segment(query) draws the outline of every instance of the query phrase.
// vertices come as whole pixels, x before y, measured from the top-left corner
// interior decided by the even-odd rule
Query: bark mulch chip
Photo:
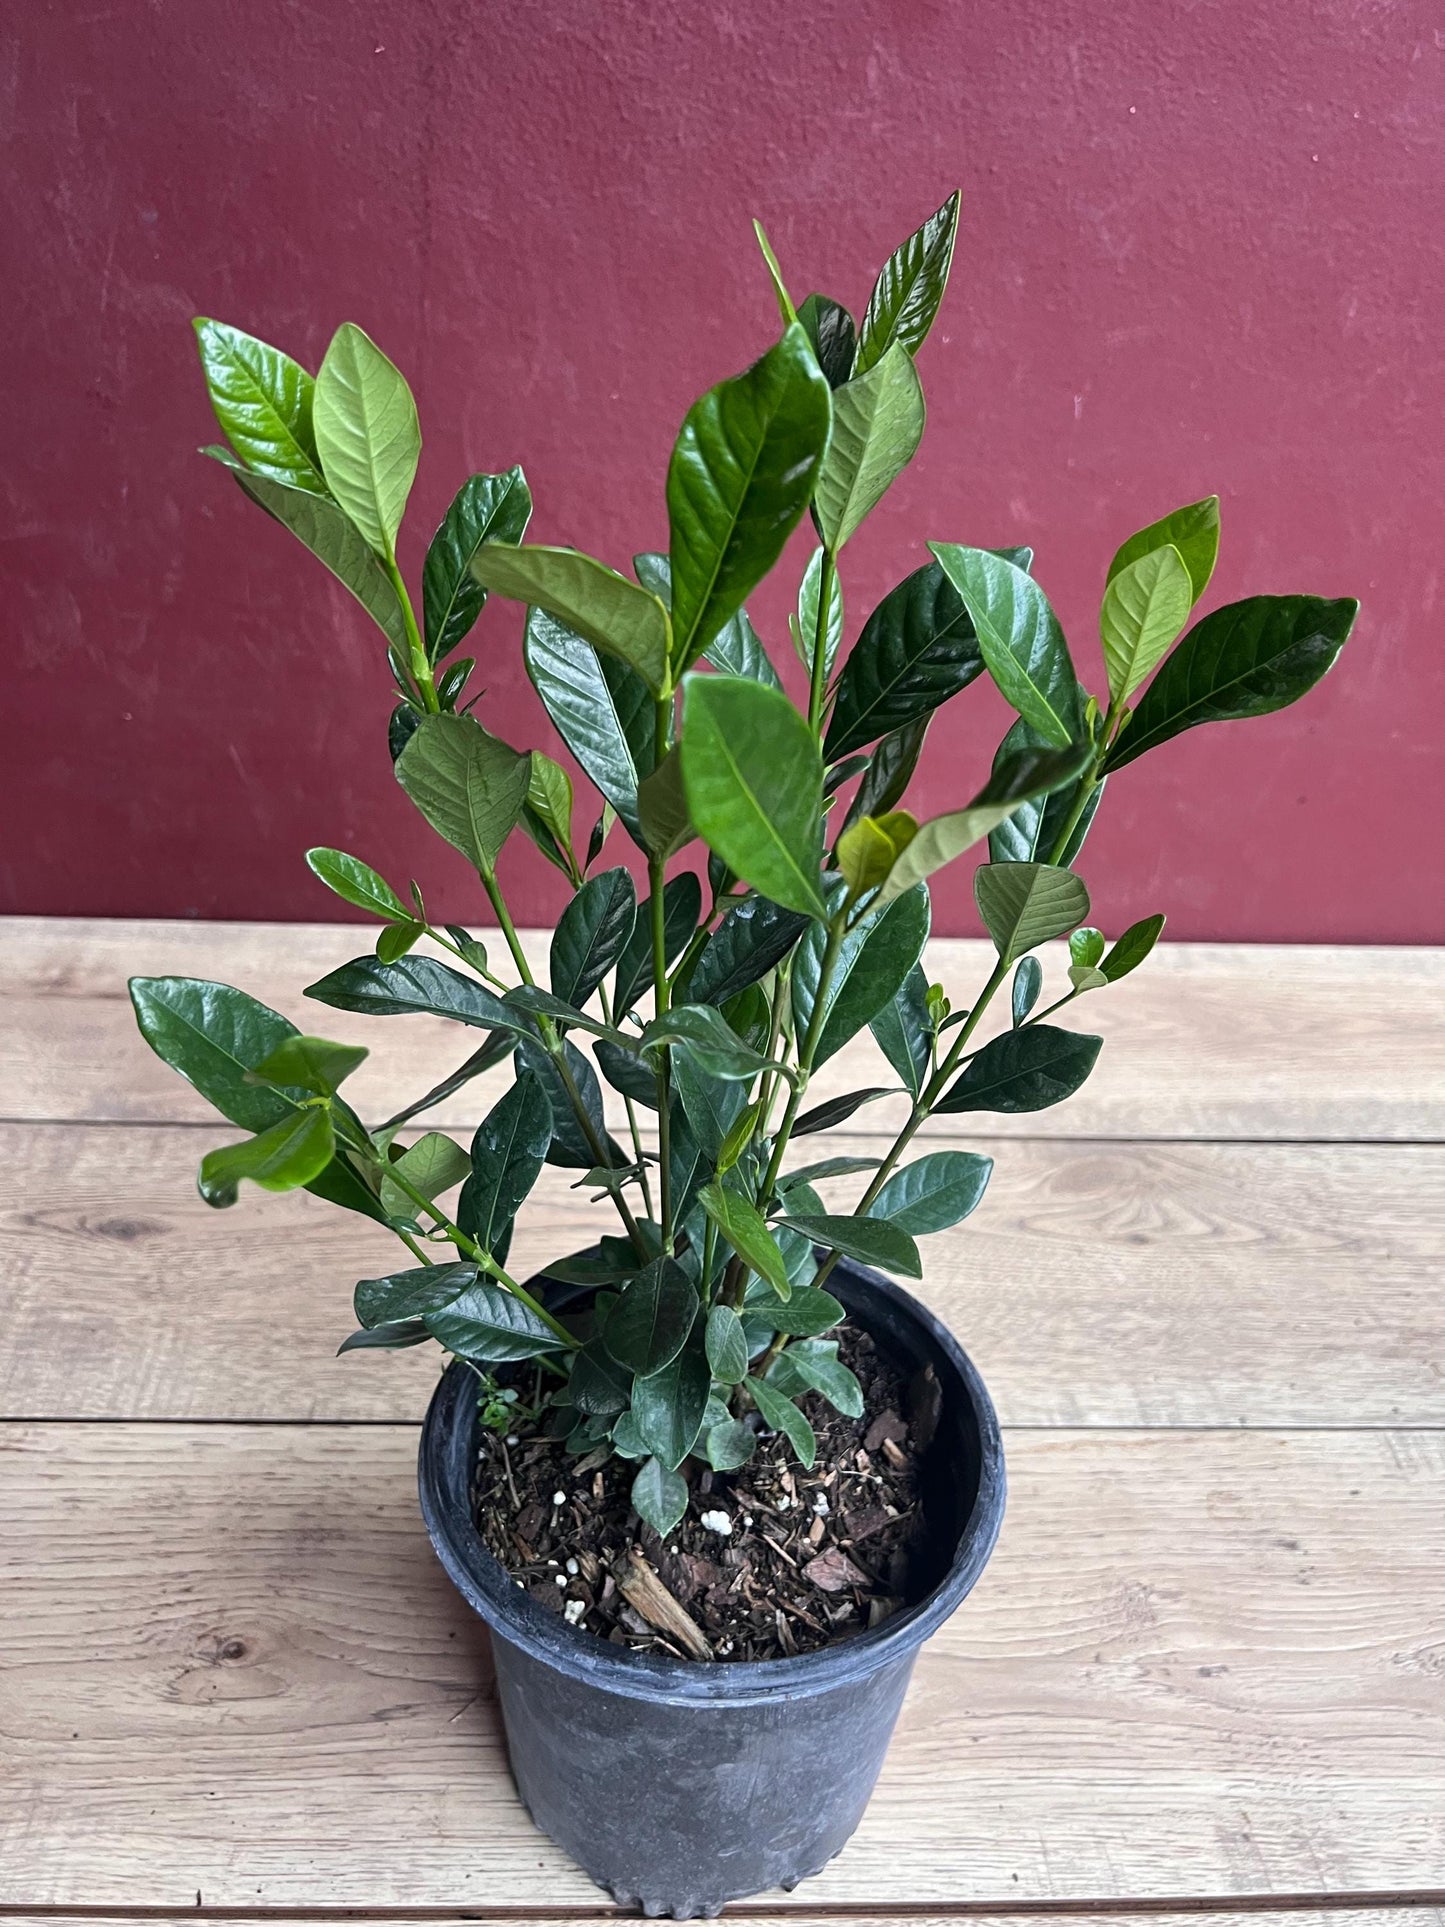
[[[691,1494],[685,1517],[664,1541],[633,1512],[627,1495],[638,1466],[616,1457],[590,1469],[532,1426],[519,1422],[511,1442],[484,1431],[474,1496],[478,1527],[488,1548],[538,1603],[589,1632],[635,1650],[722,1661],[760,1661],[806,1652],[885,1622],[908,1599],[911,1550],[920,1527],[915,1456],[926,1446],[934,1416],[862,1331],[840,1329],[840,1355],[863,1384],[865,1416],[846,1419],[814,1393],[801,1402],[819,1443],[816,1464],[806,1472],[784,1439],[764,1434],[749,1465],[726,1475],[689,1463]]]

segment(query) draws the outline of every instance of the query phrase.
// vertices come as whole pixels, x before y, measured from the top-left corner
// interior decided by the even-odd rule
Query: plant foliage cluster
[[[1110,563],[1100,614],[1104,684],[1089,694],[1025,549],[989,550],[941,540],[867,617],[847,653],[841,569],[848,541],[917,451],[925,421],[916,357],[943,299],[959,220],[956,194],[884,263],[861,319],[817,293],[795,307],[760,229],[782,323],[777,340],[750,368],[703,394],[681,424],[666,478],[668,550],[636,556],[631,577],[573,549],[525,543],[532,499],[521,468],[465,481],[426,551],[418,615],[396,560],[397,536],[421,451],[417,412],[404,377],[357,326],[340,327],[315,378],[282,352],[211,319],[195,324],[209,393],[228,445],[206,450],[336,575],[383,631],[397,696],[388,734],[398,782],[420,812],[475,867],[507,954],[498,959],[465,927],[435,925],[415,884],[405,897],[363,860],[329,848],[308,853],[318,879],[380,923],[375,949],[308,987],[319,1004],[384,1017],[431,1012],[480,1035],[453,1076],[380,1126],[365,1125],[342,1092],[365,1051],[307,1034],[235,988],[190,979],[135,979],[132,999],[148,1042],[248,1136],[203,1158],[198,1185],[210,1204],[231,1204],[241,1183],[308,1190],[390,1227],[409,1253],[405,1267],[356,1285],[353,1348],[436,1344],[476,1368],[490,1421],[509,1422],[499,1368],[534,1360],[551,1427],[577,1453],[604,1447],[636,1463],[635,1508],[664,1533],[685,1510],[689,1456],[724,1471],[746,1463],[761,1428],[784,1435],[807,1464],[815,1445],[799,1400],[811,1391],[856,1414],[860,1387],[837,1353],[842,1307],[826,1286],[840,1255],[910,1280],[922,1275],[919,1239],[960,1222],[983,1197],[991,1161],[956,1149],[907,1155],[930,1116],[1035,1111],[1065,1099],[1091,1074],[1101,1040],[1054,1020],[1142,963],[1164,924],[1153,916],[1106,942],[1075,864],[1107,783],[1141,756],[1197,724],[1270,713],[1306,693],[1337,657],[1357,604],[1302,595],[1252,597],[1192,619],[1216,561],[1218,500],[1193,502],[1129,537]],[[579,845],[571,778],[555,760],[501,741],[466,698],[475,659],[459,654],[490,595],[526,605],[523,659],[548,716],[603,803]],[[514,1219],[547,1162],[576,1171],[617,1216],[614,1232],[549,1272],[580,1290],[560,1315],[507,1270]],[[933,715],[987,673],[1018,714],[972,796],[922,822],[904,802]],[[931,875],[988,841],[973,888],[997,961],[970,1006],[956,1010],[923,970]],[[529,837],[572,886],[542,983],[535,981],[497,879],[498,856],[514,833]],[[789,627],[809,691],[795,707],[745,605],[806,515],[817,535]],[[403,1144],[403,1127],[507,1057],[515,1077],[466,1148],[432,1129]],[[817,1155],[817,1138],[874,1100],[901,1090],[909,1112],[883,1158]],[[808,1104],[810,1078],[867,1027],[897,1081]],[[1068,988],[1042,1008],[1039,946],[1068,937]],[[601,857],[616,824],[646,858],[646,893]],[[828,1207],[816,1186],[853,1174],[861,1188],[850,1211]],[[1012,1024],[982,1042],[979,1026],[1007,982]],[[620,1095],[625,1138],[612,1135],[599,1078]]]

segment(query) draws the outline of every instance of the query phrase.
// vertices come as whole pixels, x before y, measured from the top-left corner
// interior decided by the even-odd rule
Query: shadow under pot
[[[725,1904],[776,1886],[788,1889],[825,1867],[854,1833],[872,1793],[919,1649],[963,1601],[983,1570],[997,1538],[1004,1507],[1005,1472],[997,1418],[981,1376],[948,1330],[908,1293],[878,1274],[843,1260],[830,1275],[829,1289],[906,1378],[930,1369],[941,1392],[938,1423],[919,1466],[923,1530],[915,1549],[916,1584],[907,1606],[880,1626],[796,1657],[737,1663],[696,1662],[628,1650],[568,1624],[530,1599],[486,1548],[473,1521],[473,1480],[479,1445],[475,1377],[455,1362],[439,1381],[422,1430],[419,1464],[420,1505],[436,1552],[453,1583],[491,1630],[498,1689],[515,1783],[534,1821],[622,1905],[677,1919],[715,1916]]]

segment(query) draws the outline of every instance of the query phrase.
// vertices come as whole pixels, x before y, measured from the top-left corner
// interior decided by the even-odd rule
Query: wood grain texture
[[[1419,1892],[1445,1887],[1445,1711],[1439,1638],[1445,1615],[1445,1443],[1440,1434],[1062,1433],[1010,1437],[1011,1506],[998,1552],[973,1598],[926,1649],[873,1807],[841,1860],[789,1902],[803,1919],[841,1905],[939,1908],[1075,1900]],[[6,1608],[5,1665],[0,1680],[0,1904],[35,1907],[214,1906],[593,1908],[595,1890],[523,1817],[506,1776],[481,1637],[430,1556],[416,1510],[410,1428],[121,1427],[11,1426],[0,1432],[0,1562]]]
[[[1445,1147],[1034,1143],[1001,1144],[985,1201],[962,1227],[924,1241],[927,1277],[920,1291],[976,1356],[1007,1422],[1023,1425],[1445,1425]],[[436,1350],[333,1356],[349,1328],[353,1281],[408,1260],[385,1231],[309,1197],[247,1193],[231,1211],[211,1211],[194,1192],[194,1165],[211,1136],[197,1127],[0,1125],[0,1164],[10,1179],[0,1214],[5,1320],[0,1340],[0,1417],[416,1419],[436,1374]],[[611,1226],[611,1209],[570,1188],[570,1174],[547,1169],[520,1222],[514,1254],[522,1276]],[[938,1141],[985,1149],[981,1142],[944,1132]],[[885,1141],[863,1137],[853,1148],[877,1155]]]
[[[1368,1906],[1324,1909],[1293,1905],[1239,1911],[1195,1906],[1184,1912],[1151,1910],[1144,1916],[1108,1911],[1027,1912],[989,1913],[970,1908],[940,1912],[858,1911],[824,1914],[791,1903],[781,1910],[739,1912],[729,1907],[724,1917],[731,1927],[763,1927],[783,1915],[791,1927],[878,1927],[942,1927],[967,1919],[975,1927],[1089,1927],[1121,1927],[1121,1921],[1136,1919],[1150,1927],[1266,1927],[1275,1920],[1287,1927],[1445,1927],[1445,1911],[1429,1904]],[[423,1927],[462,1927],[482,1920],[489,1927],[539,1927],[539,1921],[581,1923],[630,1919],[610,1907],[502,1913],[483,1906],[454,1914],[427,1911]],[[81,1927],[135,1927],[134,1915],[42,1912],[4,1914],[9,1927],[53,1927],[61,1919]],[[227,1913],[222,1918],[263,1927],[316,1927],[317,1914]],[[215,1917],[193,1908],[185,1912],[146,1915],[147,1927],[194,1927]],[[367,1927],[420,1927],[416,1914],[350,1913],[344,1919],[365,1921]]]
[[[1075,1099],[1040,1115],[989,1119],[989,1136],[1445,1140],[1445,1028],[1437,1020],[1445,977],[1445,951],[1171,944],[1165,943],[1139,972],[1114,989],[1084,999],[1066,1020],[1107,1039],[1098,1069]],[[365,1114],[380,1119],[439,1080],[475,1047],[475,1035],[438,1018],[369,1019],[326,1010],[302,998],[304,985],[372,944],[367,926],[100,922],[16,918],[0,921],[0,1115],[15,1119],[205,1121],[206,1105],[148,1051],[136,1033],[123,986],[129,974],[186,974],[232,981],[306,1025],[371,1047],[373,1055],[350,1086]],[[980,942],[942,940],[929,947],[928,967],[964,1005],[986,975],[990,953]],[[866,1038],[830,1061],[813,1085],[818,1096],[892,1078]],[[436,1114],[451,1125],[473,1124],[504,1075],[498,1073]],[[548,933],[531,933],[528,951],[541,964]],[[1061,958],[1047,957],[1051,983],[1063,980]],[[879,1105],[866,1126],[881,1129],[891,1113]]]

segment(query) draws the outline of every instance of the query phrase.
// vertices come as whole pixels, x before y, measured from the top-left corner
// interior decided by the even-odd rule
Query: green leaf
[[[816,1440],[810,1423],[787,1396],[764,1381],[750,1377],[745,1383],[767,1428],[788,1438],[805,1469],[811,1469],[816,1457]]]
[[[913,1239],[899,1227],[886,1221],[842,1215],[810,1214],[788,1215],[780,1223],[799,1232],[815,1244],[827,1247],[885,1271],[916,1279],[922,1276],[921,1260]]]
[[[520,545],[532,513],[532,497],[521,467],[514,467],[501,475],[473,474],[461,487],[429,545],[423,569],[423,626],[428,660],[435,665],[465,639],[485,603],[486,591],[471,572],[471,563],[485,540]]]
[[[693,674],[686,678],[682,766],[690,817],[707,844],[740,876],[782,907],[820,917],[825,915],[818,878],[822,857],[822,764],[816,740],[805,719],[781,693],[740,678]]]
[[[679,1473],[666,1467],[655,1457],[649,1457],[644,1462],[633,1481],[630,1492],[631,1506],[643,1521],[664,1538],[675,1528],[686,1512],[689,1496],[689,1485]]]
[[[388,1121],[389,1128],[395,1128],[435,1106],[454,1094],[474,1078],[502,1061],[514,1048],[514,1038],[506,1032],[493,1032],[483,1044],[456,1070],[435,1087]]]
[[[810,1286],[795,1286],[791,1298],[785,1303],[770,1302],[764,1308],[764,1314],[774,1330],[791,1336],[812,1337],[839,1324],[846,1315],[843,1306],[829,1292]]]
[[[892,1000],[870,1019],[870,1029],[880,1049],[915,1099],[920,1095],[931,1069],[931,1045],[934,1028],[927,1008],[927,979],[920,965],[914,964]]]
[[[1219,501],[1217,496],[1211,496],[1175,511],[1130,537],[1115,554],[1108,571],[1109,582],[1139,559],[1166,546],[1173,546],[1179,553],[1191,579],[1191,602],[1197,602],[1212,576],[1219,543]]]
[[[482,1278],[446,1307],[426,1314],[424,1321],[433,1338],[453,1355],[481,1362],[497,1363],[524,1360],[560,1350],[559,1340],[536,1313],[499,1286]]]
[[[542,1082],[524,1067],[511,1087],[478,1126],[470,1148],[469,1170],[457,1207],[457,1224],[483,1249],[494,1255],[515,1215],[536,1182],[551,1145],[553,1130],[552,1104]]]
[[[837,1342],[813,1338],[793,1344],[777,1358],[769,1372],[769,1382],[786,1395],[800,1396],[815,1390],[846,1417],[860,1418],[864,1409],[862,1388],[855,1374],[839,1360]]]
[[[394,556],[395,540],[418,465],[421,439],[414,399],[403,375],[359,327],[345,322],[332,339],[317,376],[314,401],[314,427],[321,466],[332,495],[372,548],[386,559]]]
[[[845,934],[837,950],[822,1028],[814,1053],[814,1068],[824,1063],[892,1001],[920,956],[931,924],[928,891],[921,886],[888,903],[882,911],[858,922]],[[815,924],[799,946],[792,975],[793,1019],[801,1035],[811,1025],[826,941],[826,932]]]
[[[434,1200],[463,1180],[472,1168],[467,1153],[444,1133],[430,1132],[406,1149],[390,1167],[391,1171],[405,1177],[411,1187],[430,1200]],[[388,1176],[382,1176],[381,1195],[384,1208],[393,1217],[411,1218],[415,1210],[414,1199]],[[383,1315],[390,1317],[404,1315],[390,1312]]]
[[[747,1107],[747,1090],[744,1082],[722,1079],[704,1069],[693,1052],[680,1044],[670,1053],[672,1083],[697,1143],[707,1157],[717,1164],[732,1129]]]
[[[1126,930],[1108,953],[1099,962],[1100,973],[1110,982],[1116,982],[1136,968],[1147,958],[1157,942],[1166,921],[1164,914],[1158,914],[1136,922]]]
[[[359,957],[306,988],[304,994],[331,1007],[374,1015],[432,1013],[479,1028],[528,1034],[532,1026],[486,988],[439,961],[425,956],[410,956],[389,964],[374,957]]]
[[[385,963],[393,962],[407,954],[426,933],[425,926],[414,920],[409,919],[388,925],[378,932],[375,946],[375,953],[379,960]]]
[[[653,1019],[642,1033],[641,1048],[652,1051],[670,1043],[682,1043],[689,1047],[701,1069],[714,1078],[747,1081],[769,1067],[771,1060],[755,1050],[734,1032],[721,1011],[712,1005],[689,1004],[672,1007],[663,1016]]]
[[[398,780],[431,826],[485,874],[490,873],[525,804],[530,781],[530,759],[489,734],[471,715],[429,715],[423,719],[395,765]]]
[[[1069,950],[1071,961],[1075,965],[1093,966],[1099,963],[1105,951],[1105,939],[1099,930],[1086,926],[1073,930],[1069,940]]]
[[[751,895],[727,912],[701,951],[688,985],[688,996],[693,1002],[723,1005],[751,985],[760,981],[790,953],[812,920],[807,914],[783,908],[765,896]]]
[[[1059,837],[1077,799],[1077,784],[1084,777],[1076,767],[1057,787],[1033,794],[989,832],[990,859],[993,863],[1042,861],[1052,855]],[[1010,768],[1021,754],[1049,750],[1042,735],[1020,717],[1006,733],[995,756],[993,768],[997,775]],[[1083,844],[1104,792],[1102,781],[1095,786],[1059,862],[1071,865]]]
[[[1004,696],[1052,745],[1062,748],[1078,743],[1085,733],[1078,682],[1058,620],[1038,584],[1017,565],[990,551],[949,544],[928,545],[969,611],[986,665]]]
[[[975,872],[974,891],[977,906],[1002,961],[1007,966],[1027,952],[1073,928],[1089,915],[1089,895],[1083,882],[1071,871],[1043,863],[983,865]]]
[[[667,480],[673,608],[673,667],[678,674],[696,660],[777,561],[787,538],[811,499],[828,438],[832,408],[829,388],[803,329],[794,322],[767,353],[742,374],[713,388],[688,411],[672,453]]]
[[[799,1116],[793,1127],[792,1137],[796,1138],[831,1129],[844,1122],[864,1105],[883,1097],[896,1094],[891,1087],[871,1087],[831,1098]]]
[[[958,191],[890,256],[879,274],[862,321],[853,373],[855,378],[878,362],[894,342],[900,342],[911,356],[916,353],[932,326],[946,287],[958,225],[960,197]]]
[[[880,817],[863,815],[849,822],[837,840],[833,859],[847,887],[846,901],[850,904],[880,886],[887,878],[897,858],[917,833],[918,822],[909,812],[899,810]]]
[[[698,1293],[680,1264],[664,1255],[651,1262],[627,1284],[607,1320],[603,1341],[611,1358],[641,1378],[660,1371],[679,1354],[691,1333],[699,1310]]]
[[[624,1048],[607,1040],[599,1040],[593,1049],[598,1067],[609,1084],[623,1095],[655,1111],[658,1107],[657,1074],[633,1049]]]
[[[359,1325],[369,1330],[388,1323],[419,1318],[423,1314],[450,1304],[478,1278],[477,1266],[469,1261],[442,1265],[428,1265],[385,1276],[361,1280],[355,1286],[354,1309]]]
[[[615,658],[599,655],[585,639],[541,610],[529,609],[524,641],[524,659],[529,676],[564,742],[639,845],[641,841],[636,798],[640,779],[652,770],[654,758],[654,706],[646,681]]]
[[[253,1138],[206,1154],[200,1165],[198,1187],[207,1204],[226,1205],[234,1202],[239,1183],[245,1178],[270,1191],[286,1192],[310,1184],[334,1158],[335,1137],[328,1109],[320,1105],[294,1111]]]
[[[636,894],[630,874],[620,866],[591,877],[566,906],[555,930],[550,951],[550,979],[554,996],[580,1008],[618,961],[633,932],[637,914]]]
[[[639,906],[632,934],[617,961],[613,1015],[620,1020],[652,985],[651,897]],[[668,881],[663,889],[664,943],[667,965],[673,963],[695,931],[701,911],[701,887],[695,875],[686,872]]]
[[[275,1047],[247,1077],[273,1086],[300,1088],[319,1095],[332,1096],[342,1083],[370,1054],[365,1047],[344,1045],[317,1037],[298,1035],[288,1037]]]
[[[746,1377],[748,1364],[748,1346],[741,1319],[731,1307],[717,1304],[709,1311],[706,1324],[705,1339],[706,1354],[713,1377],[726,1385],[736,1384]]]
[[[613,1360],[601,1338],[594,1338],[574,1356],[567,1392],[580,1411],[596,1417],[611,1418],[626,1411],[632,1395],[632,1375]]]
[[[228,468],[245,494],[300,540],[353,595],[399,652],[406,653],[408,640],[405,618],[396,588],[362,534],[332,499],[244,469],[224,449],[208,448],[202,451]]]
[[[431,1336],[423,1322],[418,1319],[391,1322],[369,1329],[358,1330],[347,1337],[338,1349],[338,1356],[350,1351],[364,1349],[402,1349],[428,1342]]]
[[[881,739],[871,759],[866,759],[861,781],[844,819],[844,832],[865,817],[880,819],[893,817],[916,769],[923,747],[930,719],[926,716]],[[855,759],[850,757],[830,773],[830,782],[839,768],[848,770]],[[893,840],[901,850],[901,840],[895,836]],[[908,819],[916,827],[916,819]]]
[[[811,671],[817,640],[820,595],[825,551],[820,547],[813,550],[799,587],[796,618],[791,623],[795,651],[804,668]],[[828,597],[824,631],[824,675],[830,677],[843,636],[845,617],[844,596],[839,576],[835,568],[829,572]]]
[[[340,851],[318,846],[306,852],[306,862],[313,873],[337,895],[345,901],[385,919],[409,919],[412,912],[392,888],[377,872],[360,860]]]
[[[982,1200],[994,1163],[989,1157],[956,1151],[943,1151],[927,1155],[892,1173],[869,1208],[870,1216],[888,1220],[913,1237],[945,1230],[966,1218]]]
[[[218,422],[243,464],[254,473],[321,496],[328,492],[318,459],[312,416],[315,384],[306,370],[284,353],[226,324],[199,316],[193,323],[208,391]]]
[[[880,904],[903,893],[977,843],[1017,808],[1018,804],[1035,795],[1045,794],[1081,772],[1092,761],[1093,749],[1085,743],[1066,750],[1026,750],[996,765],[987,784],[964,809],[927,820],[901,853],[878,895]]]
[[[781,682],[745,610],[740,608],[718,631],[703,653],[705,659],[723,673],[741,676],[780,689]],[[671,570],[669,557],[664,553],[646,552],[633,557],[638,580],[670,608],[671,604]]]
[[[1264,715],[1291,704],[1310,690],[1334,663],[1350,633],[1360,605],[1351,598],[1328,600],[1307,596],[1259,596],[1225,606],[1200,620],[1167,658],[1105,759],[1105,771],[1119,769],[1154,747],[1199,724]]]
[[[834,397],[833,429],[815,491],[815,512],[826,546],[836,555],[915,455],[926,423],[923,393],[912,360],[902,344],[895,342],[871,368],[849,381]]]
[[[982,1048],[935,1107],[935,1114],[980,1111],[1012,1114],[1039,1111],[1070,1097],[1089,1076],[1101,1048],[1102,1038],[1035,1023],[997,1036]]]
[[[1109,980],[1097,967],[1078,964],[1070,964],[1067,972],[1071,986],[1076,994],[1107,987]]]
[[[729,1419],[712,1426],[707,1432],[705,1442],[705,1454],[712,1471],[723,1472],[737,1470],[750,1461],[756,1451],[757,1437],[750,1427],[741,1421]]]
[[[1110,696],[1121,704],[1145,681],[1183,629],[1194,601],[1189,571],[1176,547],[1167,545],[1140,556],[1110,578],[1101,607],[1100,628]]]
[[[552,1137],[545,1161],[562,1168],[590,1171],[600,1162],[579,1120],[554,1056],[536,1039],[526,1035],[518,1041],[516,1055],[519,1071],[534,1072],[545,1090],[552,1112]],[[612,1169],[622,1168],[629,1161],[607,1133],[600,1086],[590,1061],[569,1042],[563,1042],[560,1053],[597,1143],[605,1150]]]
[[[487,589],[541,609],[595,648],[614,656],[636,672],[654,694],[660,694],[667,683],[670,628],[667,611],[656,597],[597,560],[574,550],[537,545],[517,546],[487,542],[478,551],[471,566],[476,579]]]
[[[785,327],[798,321],[798,315],[786,287],[779,262],[761,222],[754,218],[753,227],[772,284],[779,309],[780,317]]]
[[[838,390],[850,378],[856,349],[856,327],[847,307],[819,293],[813,293],[798,307],[797,318],[807,335],[819,365],[833,390]]]
[[[693,1449],[702,1425],[711,1386],[711,1376],[701,1344],[688,1344],[663,1369],[635,1380],[632,1396],[632,1412],[642,1444],[669,1470],[675,1471]]]
[[[1032,956],[1026,956],[1020,960],[1014,975],[1011,991],[1011,1012],[1013,1028],[1022,1025],[1036,1004],[1042,988],[1043,972],[1039,960]]]
[[[675,854],[695,838],[696,832],[690,822],[682,775],[680,750],[674,745],[638,788],[638,814],[644,847],[650,856],[666,859]]]
[[[699,1202],[726,1242],[738,1256],[770,1286],[780,1299],[787,1299],[791,1291],[787,1265],[774,1237],[762,1215],[749,1200],[713,1181],[704,1185],[698,1193]]]
[[[566,771],[544,752],[535,749],[530,752],[530,771],[527,799],[522,818],[522,827],[542,851],[571,879],[575,865],[571,829],[574,800],[572,782]]]
[[[936,560],[911,573],[888,594],[869,617],[843,668],[825,743],[825,759],[831,763],[877,739],[919,721],[975,680],[984,670],[983,654],[968,609]],[[1023,568],[1032,557],[1026,549],[998,552]]]

